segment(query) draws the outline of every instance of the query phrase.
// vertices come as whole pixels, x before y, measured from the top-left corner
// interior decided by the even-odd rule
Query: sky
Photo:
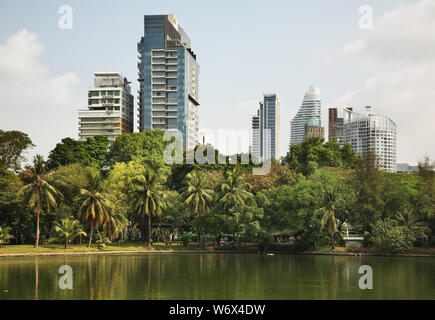
[[[37,152],[46,156],[63,137],[79,138],[77,110],[87,106],[87,89],[93,87],[93,73],[104,71],[120,72],[130,80],[133,94],[137,96],[137,43],[143,34],[143,16],[149,14],[175,14],[179,23],[191,39],[191,44],[200,65],[200,127],[206,131],[250,129],[251,120],[264,93],[275,92],[281,101],[280,118],[280,155],[286,155],[290,138],[290,121],[300,107],[305,93],[311,85],[320,87],[322,103],[322,123],[327,133],[327,116],[329,107],[342,107],[350,105],[357,111],[363,112],[366,105],[389,116],[397,123],[398,131],[397,162],[405,162],[414,165],[425,156],[435,157],[435,36],[435,0],[391,0],[375,1],[345,0],[267,1],[254,0],[210,1],[199,0],[147,1],[87,1],[81,0],[46,1],[0,0],[0,130],[18,130],[28,133],[36,147],[27,153],[29,158]],[[72,10],[72,29],[59,29],[60,5],[69,5]],[[373,13],[373,23],[370,29],[360,27],[366,16],[358,10],[363,6],[369,6]],[[229,153],[248,150],[247,142],[225,149]],[[225,151],[218,140],[217,147]]]

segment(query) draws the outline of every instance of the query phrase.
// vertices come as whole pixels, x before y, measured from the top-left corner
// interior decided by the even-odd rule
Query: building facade
[[[184,149],[191,150],[200,142],[198,105],[199,107],[199,65],[196,60],[196,56],[191,49],[189,38],[178,23],[174,14],[166,15],[145,15],[144,20],[144,35],[138,44],[139,59],[138,70],[140,87],[138,99],[139,113],[139,118],[138,122],[140,131],[158,129],[181,133],[183,139]]]
[[[329,108],[328,117],[328,141],[332,141],[334,139],[341,145],[343,144],[344,140],[343,125],[344,127],[344,118],[342,117],[338,117],[338,109],[336,108]],[[352,111],[352,107],[350,107],[345,108],[351,111]]]
[[[94,88],[88,90],[88,105],[87,109],[79,110],[78,114],[79,120],[79,140],[84,141],[88,138],[96,136],[106,136],[110,143],[114,141],[117,135],[133,132],[133,102],[134,98],[131,94],[130,84],[127,79],[120,74],[115,72],[103,72],[101,73],[94,73]]]
[[[354,112],[346,108],[344,110],[344,142],[351,144],[354,151],[359,155],[363,155],[368,152],[372,152],[376,155],[381,170],[392,172],[397,172],[396,162],[397,127],[394,121],[382,113],[372,112],[371,107],[366,107],[366,113],[362,114]]]
[[[412,166],[407,163],[397,163],[396,168],[397,172],[412,173],[418,173],[419,171],[419,170],[418,166]]]
[[[304,127],[304,137],[310,137],[312,136],[317,137],[324,138],[324,127],[321,127],[317,119],[313,113],[312,115],[307,122]]]
[[[268,159],[279,159],[279,141],[280,119],[280,101],[275,93],[267,93],[263,95],[263,100],[259,104],[259,108],[256,115],[252,116],[252,135],[250,152],[251,150],[251,155],[257,159],[263,160]]]
[[[259,160],[261,156],[261,151],[260,153],[261,148],[260,137],[260,121],[259,110],[258,110],[256,115],[252,116],[252,124],[251,128],[252,132],[250,149],[250,153],[253,158]]]
[[[298,144],[303,142],[305,134],[305,126],[309,119],[314,116],[318,122],[320,128],[321,126],[321,108],[320,89],[316,87],[312,86],[308,90],[308,91],[305,95],[301,106],[296,115],[290,122],[290,144]]]

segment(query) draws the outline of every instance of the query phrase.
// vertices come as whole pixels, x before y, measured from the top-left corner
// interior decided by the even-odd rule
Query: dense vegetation
[[[404,252],[414,245],[416,238],[422,239],[425,245],[430,244],[431,231],[435,229],[435,182],[434,165],[428,157],[419,163],[419,174],[381,172],[378,168],[376,159],[371,153],[358,158],[348,144],[341,148],[335,141],[324,143],[323,139],[312,137],[293,147],[281,163],[273,162],[270,173],[262,176],[252,175],[252,165],[210,164],[165,164],[163,157],[164,144],[162,130],[120,135],[108,149],[108,140],[100,137],[81,142],[68,138],[62,140],[51,152],[47,161],[40,156],[35,157],[32,164],[21,168],[24,150],[34,145],[25,133],[16,131],[0,132],[0,245],[6,241],[19,244],[55,241],[67,245],[72,242],[88,241],[89,247],[95,239],[99,247],[114,241],[156,241],[169,243],[176,236],[186,243],[194,239],[202,243],[219,243],[223,239],[236,243],[254,242],[266,245],[290,236],[297,251],[343,244],[343,223],[358,227],[365,238],[365,244],[384,254]]]

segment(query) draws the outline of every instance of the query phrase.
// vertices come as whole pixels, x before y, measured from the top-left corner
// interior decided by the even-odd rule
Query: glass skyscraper
[[[252,128],[251,151],[252,157],[263,160],[268,159],[279,159],[279,141],[280,119],[280,102],[275,93],[268,94],[265,94],[256,115],[252,117]],[[271,133],[268,136],[267,132]]]
[[[321,126],[321,110],[320,89],[316,87],[311,86],[308,91],[305,95],[301,106],[296,115],[290,123],[291,133],[290,140],[290,144],[298,144],[304,142],[305,130],[305,126],[310,118],[314,117],[320,128]]]
[[[140,87],[138,99],[139,109],[139,130],[161,129],[181,133],[185,150],[192,150],[199,141],[199,117],[198,113],[199,99],[199,65],[196,60],[196,56],[191,49],[189,38],[178,23],[174,14],[166,15],[145,15],[144,20],[144,35],[138,44],[139,59],[138,70]]]

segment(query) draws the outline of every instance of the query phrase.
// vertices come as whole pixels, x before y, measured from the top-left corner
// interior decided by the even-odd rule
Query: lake
[[[435,258],[399,257],[296,255],[277,254],[272,256],[256,254],[208,253],[161,253],[156,254],[107,255],[91,256],[65,256],[10,258],[0,258],[0,299],[209,299],[393,299],[435,299]],[[373,290],[361,290],[358,284],[361,275],[358,271],[361,265],[370,265],[373,271]],[[58,272],[62,265],[71,266],[73,289],[59,289],[59,280],[63,275]]]

